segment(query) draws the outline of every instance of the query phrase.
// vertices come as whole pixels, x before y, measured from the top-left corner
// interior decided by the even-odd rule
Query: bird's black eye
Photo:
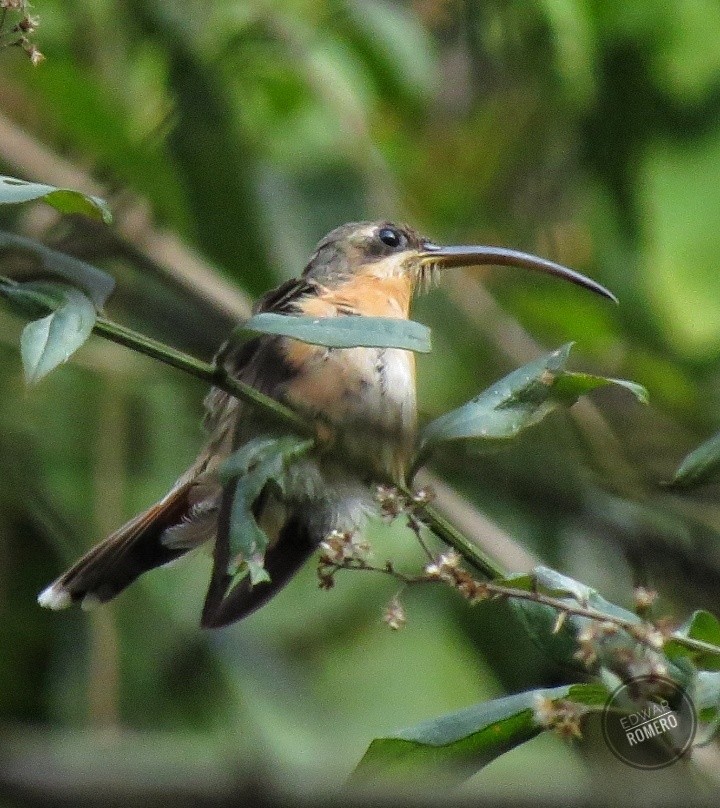
[[[393,228],[386,228],[379,229],[378,237],[382,243],[391,248],[395,249],[403,245],[405,240],[403,235]]]

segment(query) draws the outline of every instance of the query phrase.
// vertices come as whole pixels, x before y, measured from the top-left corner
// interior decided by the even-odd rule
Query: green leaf
[[[513,372],[461,407],[443,415],[431,422],[422,432],[421,443],[423,447],[442,442],[471,439],[483,441],[508,440],[541,420],[558,406],[558,401],[552,398],[552,386],[557,374],[561,372],[568,360],[571,344],[567,345]]]
[[[598,593],[592,588],[553,569],[540,566],[533,570],[532,575],[536,589],[555,596],[570,596],[582,605],[589,605],[591,598]]]
[[[270,540],[257,522],[253,513],[253,506],[267,484],[273,483],[282,490],[284,486],[284,473],[289,466],[315,446],[313,441],[290,435],[279,438],[260,437],[250,441],[231,455],[219,471],[220,480],[225,483],[237,478],[232,504],[228,539],[230,552],[229,574],[232,578],[229,589],[249,572],[252,585],[270,579],[263,566],[264,554]]]
[[[2,231],[0,231],[0,252],[9,251],[15,251],[30,255],[39,260],[43,270],[61,277],[84,291],[91,299],[98,310],[102,309],[115,286],[115,281],[110,275],[80,260],[49,248],[36,241]]]
[[[247,566],[248,572],[252,586],[254,586],[259,583],[271,581],[270,575],[265,568],[262,559],[252,558],[251,556],[245,563]],[[231,584],[231,589],[233,584]]]
[[[591,709],[600,709],[609,695],[603,686],[588,684],[577,684],[549,689],[533,690],[479,704],[423,723],[390,736],[373,740],[352,776],[355,781],[396,774],[432,776],[434,769],[443,768],[443,773],[457,781],[465,780],[497,757],[540,733],[544,729],[535,720],[533,711],[539,699],[566,700],[585,705]]]
[[[571,405],[581,395],[604,385],[619,385],[631,391],[641,401],[647,401],[647,393],[641,386],[629,381],[607,378],[580,373],[572,373],[565,370],[572,342],[516,370],[461,407],[439,417],[426,426],[422,433],[420,459],[424,458],[434,445],[444,442],[459,440],[472,440],[478,445],[514,438],[524,430],[539,422],[561,405]]]
[[[587,672],[587,666],[575,656],[578,649],[578,634],[592,625],[598,626],[598,619],[569,614],[558,624],[559,610],[543,603],[518,599],[510,599],[510,607],[523,625],[537,647],[558,663]],[[528,591],[534,591],[557,598],[571,605],[579,605],[627,622],[639,624],[643,621],[638,615],[606,600],[593,588],[551,569],[539,567],[530,574],[514,576],[502,581],[503,585]],[[637,641],[630,632],[618,627],[618,631],[607,636],[596,644],[597,659],[592,663],[599,673],[614,671],[616,660],[623,655],[637,653]],[[655,653],[656,659],[667,667],[667,675],[683,686],[689,686],[694,677],[694,670],[685,657],[689,655],[683,648],[683,653],[664,657],[659,652]],[[646,649],[644,653],[648,655],[654,653]],[[611,672],[610,679],[616,675]]]
[[[720,647],[720,621],[712,614],[704,610],[697,610],[691,616],[677,631],[679,635],[711,644]],[[720,671],[720,652],[701,651],[684,646],[675,640],[670,640],[665,644],[664,651],[667,657],[674,660],[683,657],[689,658],[698,669],[709,671]]]
[[[252,439],[231,454],[218,471],[219,478],[222,484],[226,484],[236,478],[247,475],[251,468],[266,456],[272,453],[278,442],[277,437],[263,436]]]
[[[701,485],[720,481],[720,432],[707,440],[686,456],[675,473],[670,485],[676,488],[690,488]]]
[[[555,570],[547,567],[540,566],[532,570],[533,589],[555,597],[570,598],[580,605],[589,607],[603,612],[612,616],[633,622],[641,622],[640,618],[635,613],[608,601],[599,594],[597,590]]]
[[[17,204],[35,200],[42,199],[62,213],[71,214],[83,214],[102,221],[106,224],[110,224],[112,220],[112,215],[105,201],[97,197],[73,190],[57,188],[49,185],[27,182],[23,180],[5,176],[0,176],[0,204]]]
[[[308,343],[334,348],[372,347],[404,349],[424,353],[431,351],[430,329],[417,322],[401,319],[358,316],[347,316],[316,318],[300,316],[290,316],[266,312],[253,316],[242,326],[242,330],[286,336]]]
[[[39,288],[41,284],[29,283],[20,283],[0,275],[0,296],[7,300],[12,310],[29,317],[38,317],[55,308],[61,302],[61,297],[47,289]]]
[[[612,385],[622,387],[631,392],[640,403],[649,404],[649,395],[647,389],[638,383],[627,380],[600,376],[585,373],[565,372],[554,381],[553,392],[559,397],[572,404],[581,396],[601,387]]]
[[[704,610],[696,610],[690,618],[678,631],[682,635],[720,646],[720,623],[714,615]]]
[[[586,667],[575,656],[578,649],[577,636],[591,622],[589,618],[569,615],[558,628],[558,610],[542,603],[512,598],[508,604],[538,648],[558,663],[586,671]],[[542,593],[579,606],[592,608],[611,616],[639,623],[641,619],[632,612],[607,601],[593,588],[549,568],[539,567],[528,574],[509,577],[501,582],[505,586]],[[635,642],[624,635],[617,638],[619,643],[630,642],[633,646]]]
[[[55,289],[62,299],[60,305],[48,315],[25,326],[21,335],[20,347],[26,382],[30,384],[37,383],[53,369],[67,360],[90,336],[96,319],[96,310],[91,300],[82,292],[72,287],[54,284],[46,286]]]

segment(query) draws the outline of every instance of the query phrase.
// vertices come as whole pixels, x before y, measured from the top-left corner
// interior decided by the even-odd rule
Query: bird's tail
[[[173,560],[188,551],[189,546],[168,545],[162,541],[165,531],[183,523],[191,513],[190,491],[196,476],[190,472],[181,478],[164,498],[131,520],[94,547],[38,596],[40,606],[58,610],[80,601],[87,608],[96,603],[103,603],[115,597],[144,572]]]
[[[111,600],[143,573],[175,559],[202,543],[215,538],[214,568],[203,612],[202,626],[219,627],[241,619],[254,611],[279,592],[309,557],[317,545],[317,538],[307,525],[301,509],[286,509],[281,501],[273,497],[269,487],[263,490],[254,507],[254,515],[271,538],[264,565],[271,580],[252,586],[248,577],[234,585],[228,571],[230,559],[229,535],[232,486],[227,487],[219,504],[219,492],[203,473],[208,470],[208,454],[204,454],[163,499],[130,521],[92,549],[39,595],[40,606],[58,610],[79,602],[86,607]]]

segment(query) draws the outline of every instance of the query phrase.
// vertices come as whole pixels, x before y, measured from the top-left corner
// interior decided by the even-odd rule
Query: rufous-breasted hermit
[[[227,543],[228,520],[221,515],[228,510],[235,486],[220,484],[217,470],[234,450],[258,435],[263,428],[253,409],[219,389],[212,389],[206,400],[206,422],[209,438],[197,459],[165,497],[106,538],[40,594],[39,604],[57,610],[78,601],[88,605],[113,599],[142,573],[169,562],[206,542],[215,542],[216,567],[203,614],[203,625],[218,627],[246,617],[278,592],[332,530],[357,531],[373,508],[373,481],[403,481],[417,431],[414,353],[396,348],[325,348],[282,336],[262,335],[241,344],[228,343],[216,357],[229,373],[338,434],[334,450],[319,450],[291,465],[282,495],[276,486],[264,489],[254,504],[254,517],[271,539],[264,560],[271,581],[251,585],[247,577],[228,592],[225,570],[217,577],[218,548]],[[436,246],[411,228],[383,221],[352,223],[336,228],[321,240],[300,277],[284,283],[257,302],[254,311],[318,318],[354,316],[408,318],[413,293],[428,286],[442,268],[482,265],[512,265],[555,275],[614,300],[613,294],[597,283],[561,265],[522,252],[487,246]]]

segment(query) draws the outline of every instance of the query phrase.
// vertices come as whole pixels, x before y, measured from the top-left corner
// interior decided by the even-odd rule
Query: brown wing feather
[[[235,486],[231,484],[225,487],[222,493],[214,552],[213,571],[204,606],[202,618],[202,627],[217,628],[244,618],[273,597],[305,562],[314,549],[314,543],[299,515],[290,515],[276,534],[270,536],[270,546],[265,556],[265,568],[272,580],[252,586],[247,576],[228,593],[231,579],[227,572],[230,558],[229,539],[230,515]],[[251,358],[239,363],[229,350],[222,360],[230,372],[269,395],[279,398],[298,372],[279,349],[277,337],[262,337],[257,339]],[[262,298],[255,307],[254,312],[268,311],[291,313],[298,310],[298,303],[304,297],[318,294],[319,285],[305,279],[296,279],[285,283]],[[272,499],[264,490],[255,505],[255,517],[260,521],[265,510],[273,507]],[[233,439],[234,449],[247,439],[247,432],[239,427]],[[237,357],[242,358],[241,350],[247,350],[250,342],[240,347]],[[242,375],[239,371],[238,365],[242,365]]]

